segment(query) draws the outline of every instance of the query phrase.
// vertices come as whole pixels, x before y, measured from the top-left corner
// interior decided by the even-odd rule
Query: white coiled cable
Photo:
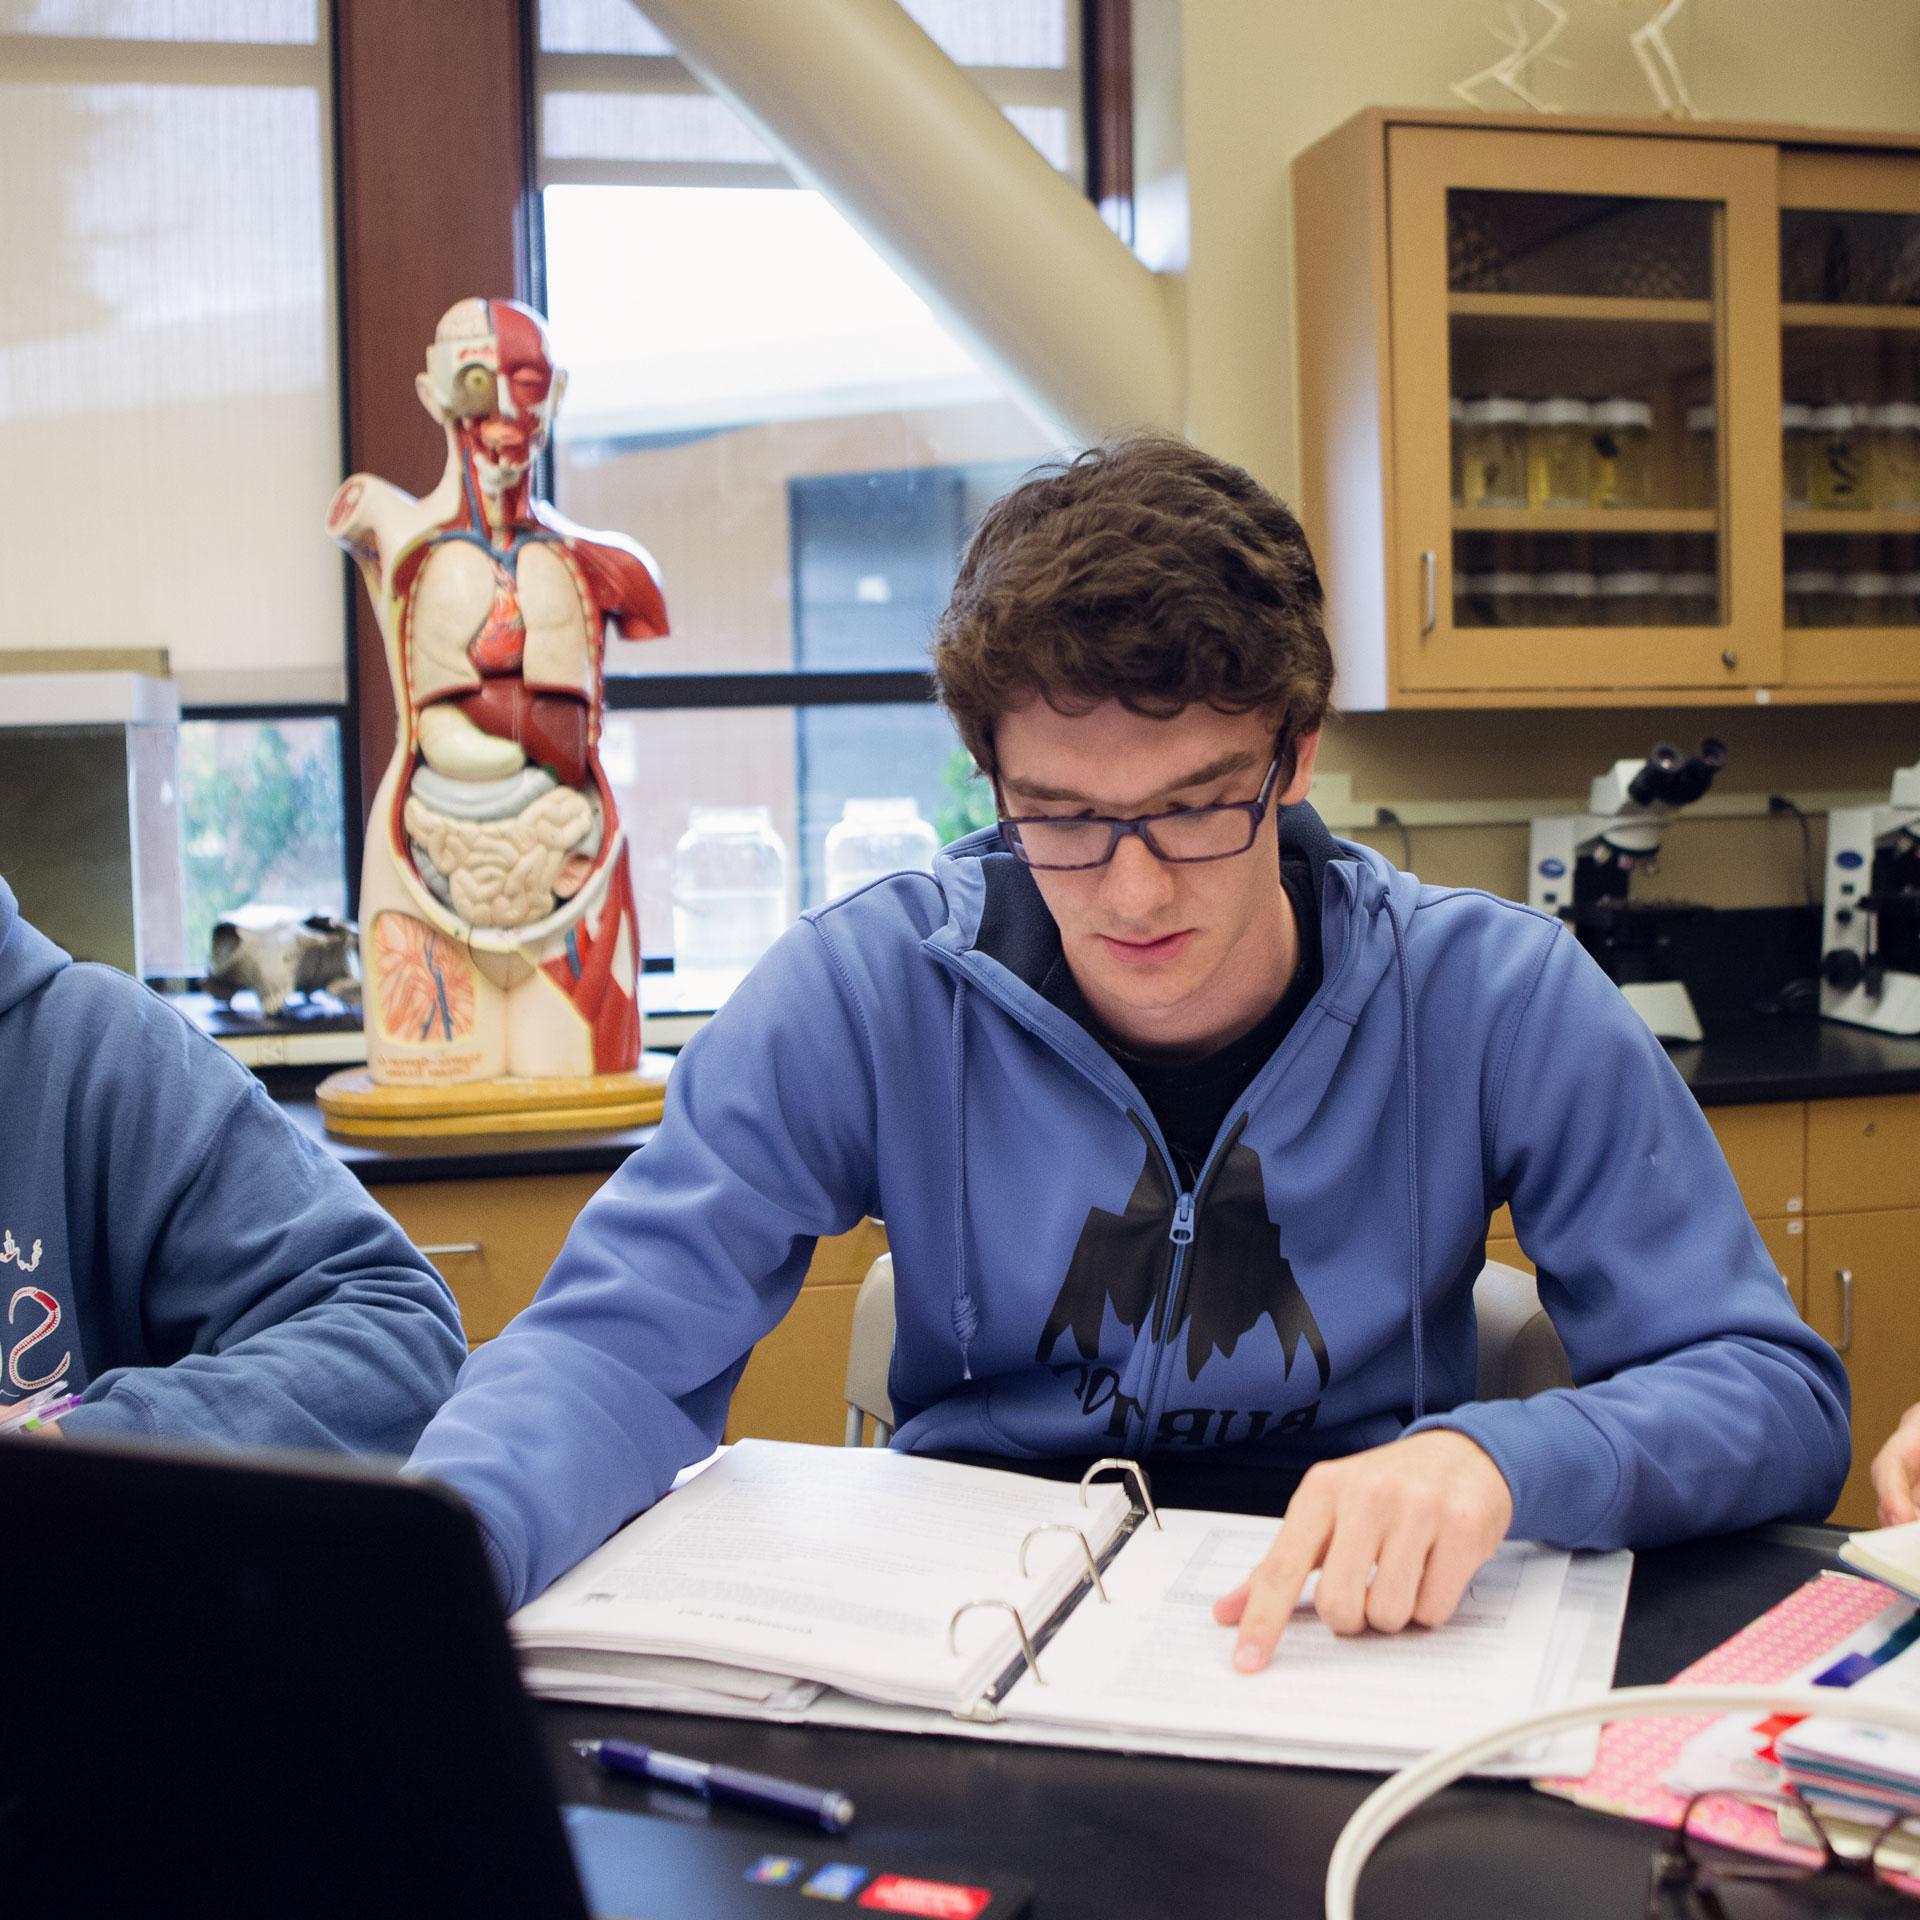
[[[1592,1723],[1632,1718],[1719,1715],[1729,1713],[1790,1713],[1808,1717],[1823,1716],[1920,1736],[1920,1711],[1907,1705],[1852,1698],[1846,1690],[1749,1685],[1745,1686],[1652,1686],[1617,1690],[1592,1699],[1518,1719],[1435,1752],[1388,1778],[1361,1803],[1344,1827],[1332,1853],[1325,1882],[1325,1920],[1354,1920],[1357,1885],[1365,1864],[1393,1827],[1428,1799],[1478,1765],[1514,1747]]]

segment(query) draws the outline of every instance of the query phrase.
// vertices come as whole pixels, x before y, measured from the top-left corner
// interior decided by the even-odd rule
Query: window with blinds
[[[347,904],[341,734],[347,696],[345,572],[322,521],[341,472],[340,389],[336,346],[329,50],[321,0],[0,0],[0,254],[10,269],[0,322],[0,651],[85,661],[108,650],[164,651],[186,708],[220,712],[182,725],[174,773],[183,831],[183,891],[184,939],[145,958],[168,974],[204,969],[212,920],[249,900],[340,913]],[[75,834],[70,905],[99,883],[87,856],[94,797],[76,792],[68,818]]]
[[[608,647],[610,713],[601,753],[630,829],[644,948],[655,957],[673,949],[673,853],[695,807],[764,807],[788,851],[796,909],[825,896],[824,840],[849,800],[910,798],[946,839],[991,818],[991,802],[929,692],[927,639],[977,516],[1026,470],[1058,449],[822,195],[798,185],[744,123],[677,60],[668,41],[630,0],[539,0],[536,69],[546,311],[570,381],[555,434],[555,500],[575,520],[632,534],[659,559],[673,631],[664,641]],[[1051,162],[1082,184],[1084,145],[1077,0],[902,0],[908,12]]]
[[[754,133],[681,64],[667,41],[629,0],[540,0],[538,42],[540,185],[792,186],[791,177]],[[1064,0],[902,0],[905,9],[1055,167],[1084,185],[1085,169],[1077,8]]]
[[[346,694],[344,579],[321,519],[340,472],[339,389],[335,346],[328,55],[319,0],[0,0],[0,256],[9,264],[0,338],[0,649],[165,648],[187,704],[338,703]]]

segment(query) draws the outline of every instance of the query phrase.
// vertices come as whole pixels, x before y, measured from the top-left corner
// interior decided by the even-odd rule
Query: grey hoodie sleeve
[[[448,1392],[465,1352],[456,1307],[443,1281],[349,1173],[290,1123],[255,1081],[155,1002],[130,1008],[113,1003],[95,1065],[69,1102],[70,1140],[90,1158],[92,1193],[68,1196],[93,1212],[80,1325],[93,1376],[66,1424],[74,1434],[181,1437],[227,1446],[256,1445],[404,1455]]]
[[[1523,1245],[1539,1267],[1540,1294],[1568,1353],[1577,1388],[1464,1406],[1419,1424],[1457,1429],[1481,1444],[1505,1474],[1514,1496],[1513,1534],[1573,1547],[1647,1546],[1791,1516],[1822,1518],[1838,1494],[1850,1456],[1848,1379],[1835,1352],[1800,1320],[1743,1202],[1708,1122],[1657,1040],[1571,935],[1555,930],[1512,1027],[1511,1049],[1492,1101],[1488,1130],[1494,1192],[1508,1196]]]
[[[817,1237],[849,1229],[872,1207],[874,1095],[865,1035],[817,928],[805,920],[788,931],[680,1056],[660,1130],[586,1205],[533,1303],[467,1361],[454,1396],[424,1434],[410,1465],[453,1486],[475,1511],[503,1599],[521,1605],[670,1487],[676,1471],[713,1450],[750,1348],[777,1325],[797,1295]]]

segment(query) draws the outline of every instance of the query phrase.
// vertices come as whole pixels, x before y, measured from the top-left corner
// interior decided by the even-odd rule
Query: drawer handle
[[[1432,633],[1437,625],[1437,558],[1434,550],[1422,550],[1420,557],[1421,572],[1422,618],[1421,633],[1422,637]]]
[[[1842,1267],[1835,1270],[1840,1289],[1841,1311],[1841,1330],[1837,1351],[1843,1355],[1850,1351],[1853,1339],[1853,1275],[1851,1269]]]
[[[481,1243],[474,1241],[418,1245],[416,1250],[429,1258],[451,1256],[478,1256],[483,1250]]]

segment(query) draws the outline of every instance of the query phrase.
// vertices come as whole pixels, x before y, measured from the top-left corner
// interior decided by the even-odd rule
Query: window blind
[[[0,346],[0,650],[165,649],[186,704],[338,703],[346,695],[344,574],[321,520],[342,472],[333,267],[328,51],[318,0],[0,0],[0,255],[11,263]]]
[[[540,0],[537,69],[539,185],[791,186],[792,177],[750,128],[680,63],[666,39],[630,0]],[[1045,157],[1078,185],[1084,184],[1078,8],[1065,0],[900,0],[906,10]]]

